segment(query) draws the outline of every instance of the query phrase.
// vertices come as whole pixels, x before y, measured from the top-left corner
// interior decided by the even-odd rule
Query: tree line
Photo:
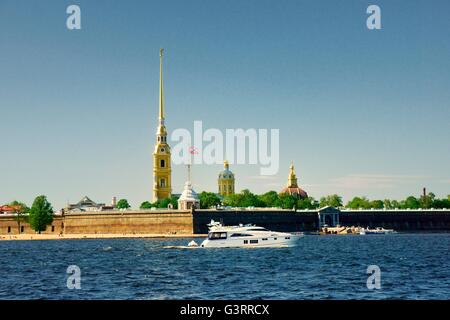
[[[200,205],[202,209],[213,208],[219,206],[242,207],[256,207],[260,208],[269,207],[273,207],[287,209],[315,209],[328,206],[351,209],[428,209],[433,208],[437,209],[444,208],[450,208],[450,195],[442,199],[437,198],[432,192],[418,197],[410,196],[403,200],[379,199],[371,200],[366,197],[355,197],[344,204],[342,197],[336,194],[324,196],[317,200],[313,197],[308,197],[304,199],[298,199],[294,196],[284,193],[279,193],[275,191],[271,191],[258,195],[251,192],[247,188],[240,192],[223,198],[212,192],[208,192],[204,191],[199,194]],[[170,202],[174,209],[178,208],[177,197],[173,196],[172,197],[151,203],[147,201],[143,202],[140,207],[141,209],[158,208],[167,208]]]

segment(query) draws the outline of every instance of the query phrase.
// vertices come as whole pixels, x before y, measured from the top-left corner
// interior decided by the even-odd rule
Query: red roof
[[[19,205],[14,206],[6,205],[2,205],[4,206],[0,206],[0,212],[14,212],[21,209],[21,206]]]
[[[302,189],[298,187],[286,187],[282,189],[281,193],[288,193],[291,195],[293,195],[300,199],[307,198],[308,196],[306,192]]]

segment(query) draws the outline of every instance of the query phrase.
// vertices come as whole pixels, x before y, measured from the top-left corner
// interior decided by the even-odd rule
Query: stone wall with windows
[[[17,218],[8,214],[0,214],[0,235],[16,235],[20,233],[27,234],[34,234],[35,232],[28,223],[24,221],[20,222],[20,228],[17,219]],[[59,234],[64,232],[64,225],[62,216],[55,216],[53,221],[51,225],[47,226],[47,229],[40,233],[47,234]]]
[[[64,232],[67,234],[88,233],[93,234],[97,233],[120,234],[134,234],[132,233],[141,234],[145,233],[152,234],[193,234],[192,216],[191,211],[171,210],[151,211],[153,210],[127,210],[125,211],[117,211],[92,213],[66,214],[64,218],[65,228]]]
[[[47,234],[110,234],[179,234],[192,234],[193,230],[191,211],[168,210],[160,211],[142,210],[136,211],[128,210],[126,211],[96,212],[72,213],[61,216],[55,216],[53,223],[47,227],[46,231],[41,232]],[[0,215],[0,235],[15,235],[20,233],[29,234],[35,233],[27,222],[21,222],[20,229],[15,217],[7,215]]]

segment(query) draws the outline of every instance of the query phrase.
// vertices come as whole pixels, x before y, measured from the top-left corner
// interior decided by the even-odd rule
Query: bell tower
[[[170,148],[167,142],[167,132],[164,121],[165,120],[164,111],[163,77],[163,55],[164,49],[160,49],[160,64],[159,95],[159,120],[156,135],[157,138],[153,154],[153,175],[154,179],[153,184],[153,201],[155,201],[171,197],[171,157]]]

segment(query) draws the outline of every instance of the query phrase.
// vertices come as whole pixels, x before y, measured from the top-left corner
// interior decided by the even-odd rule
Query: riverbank
[[[59,240],[82,239],[103,239],[126,238],[182,238],[201,237],[205,237],[208,235],[198,234],[158,234],[150,233],[148,234],[63,234],[59,235],[51,234],[26,234],[4,235],[0,235],[0,241],[29,240]]]

